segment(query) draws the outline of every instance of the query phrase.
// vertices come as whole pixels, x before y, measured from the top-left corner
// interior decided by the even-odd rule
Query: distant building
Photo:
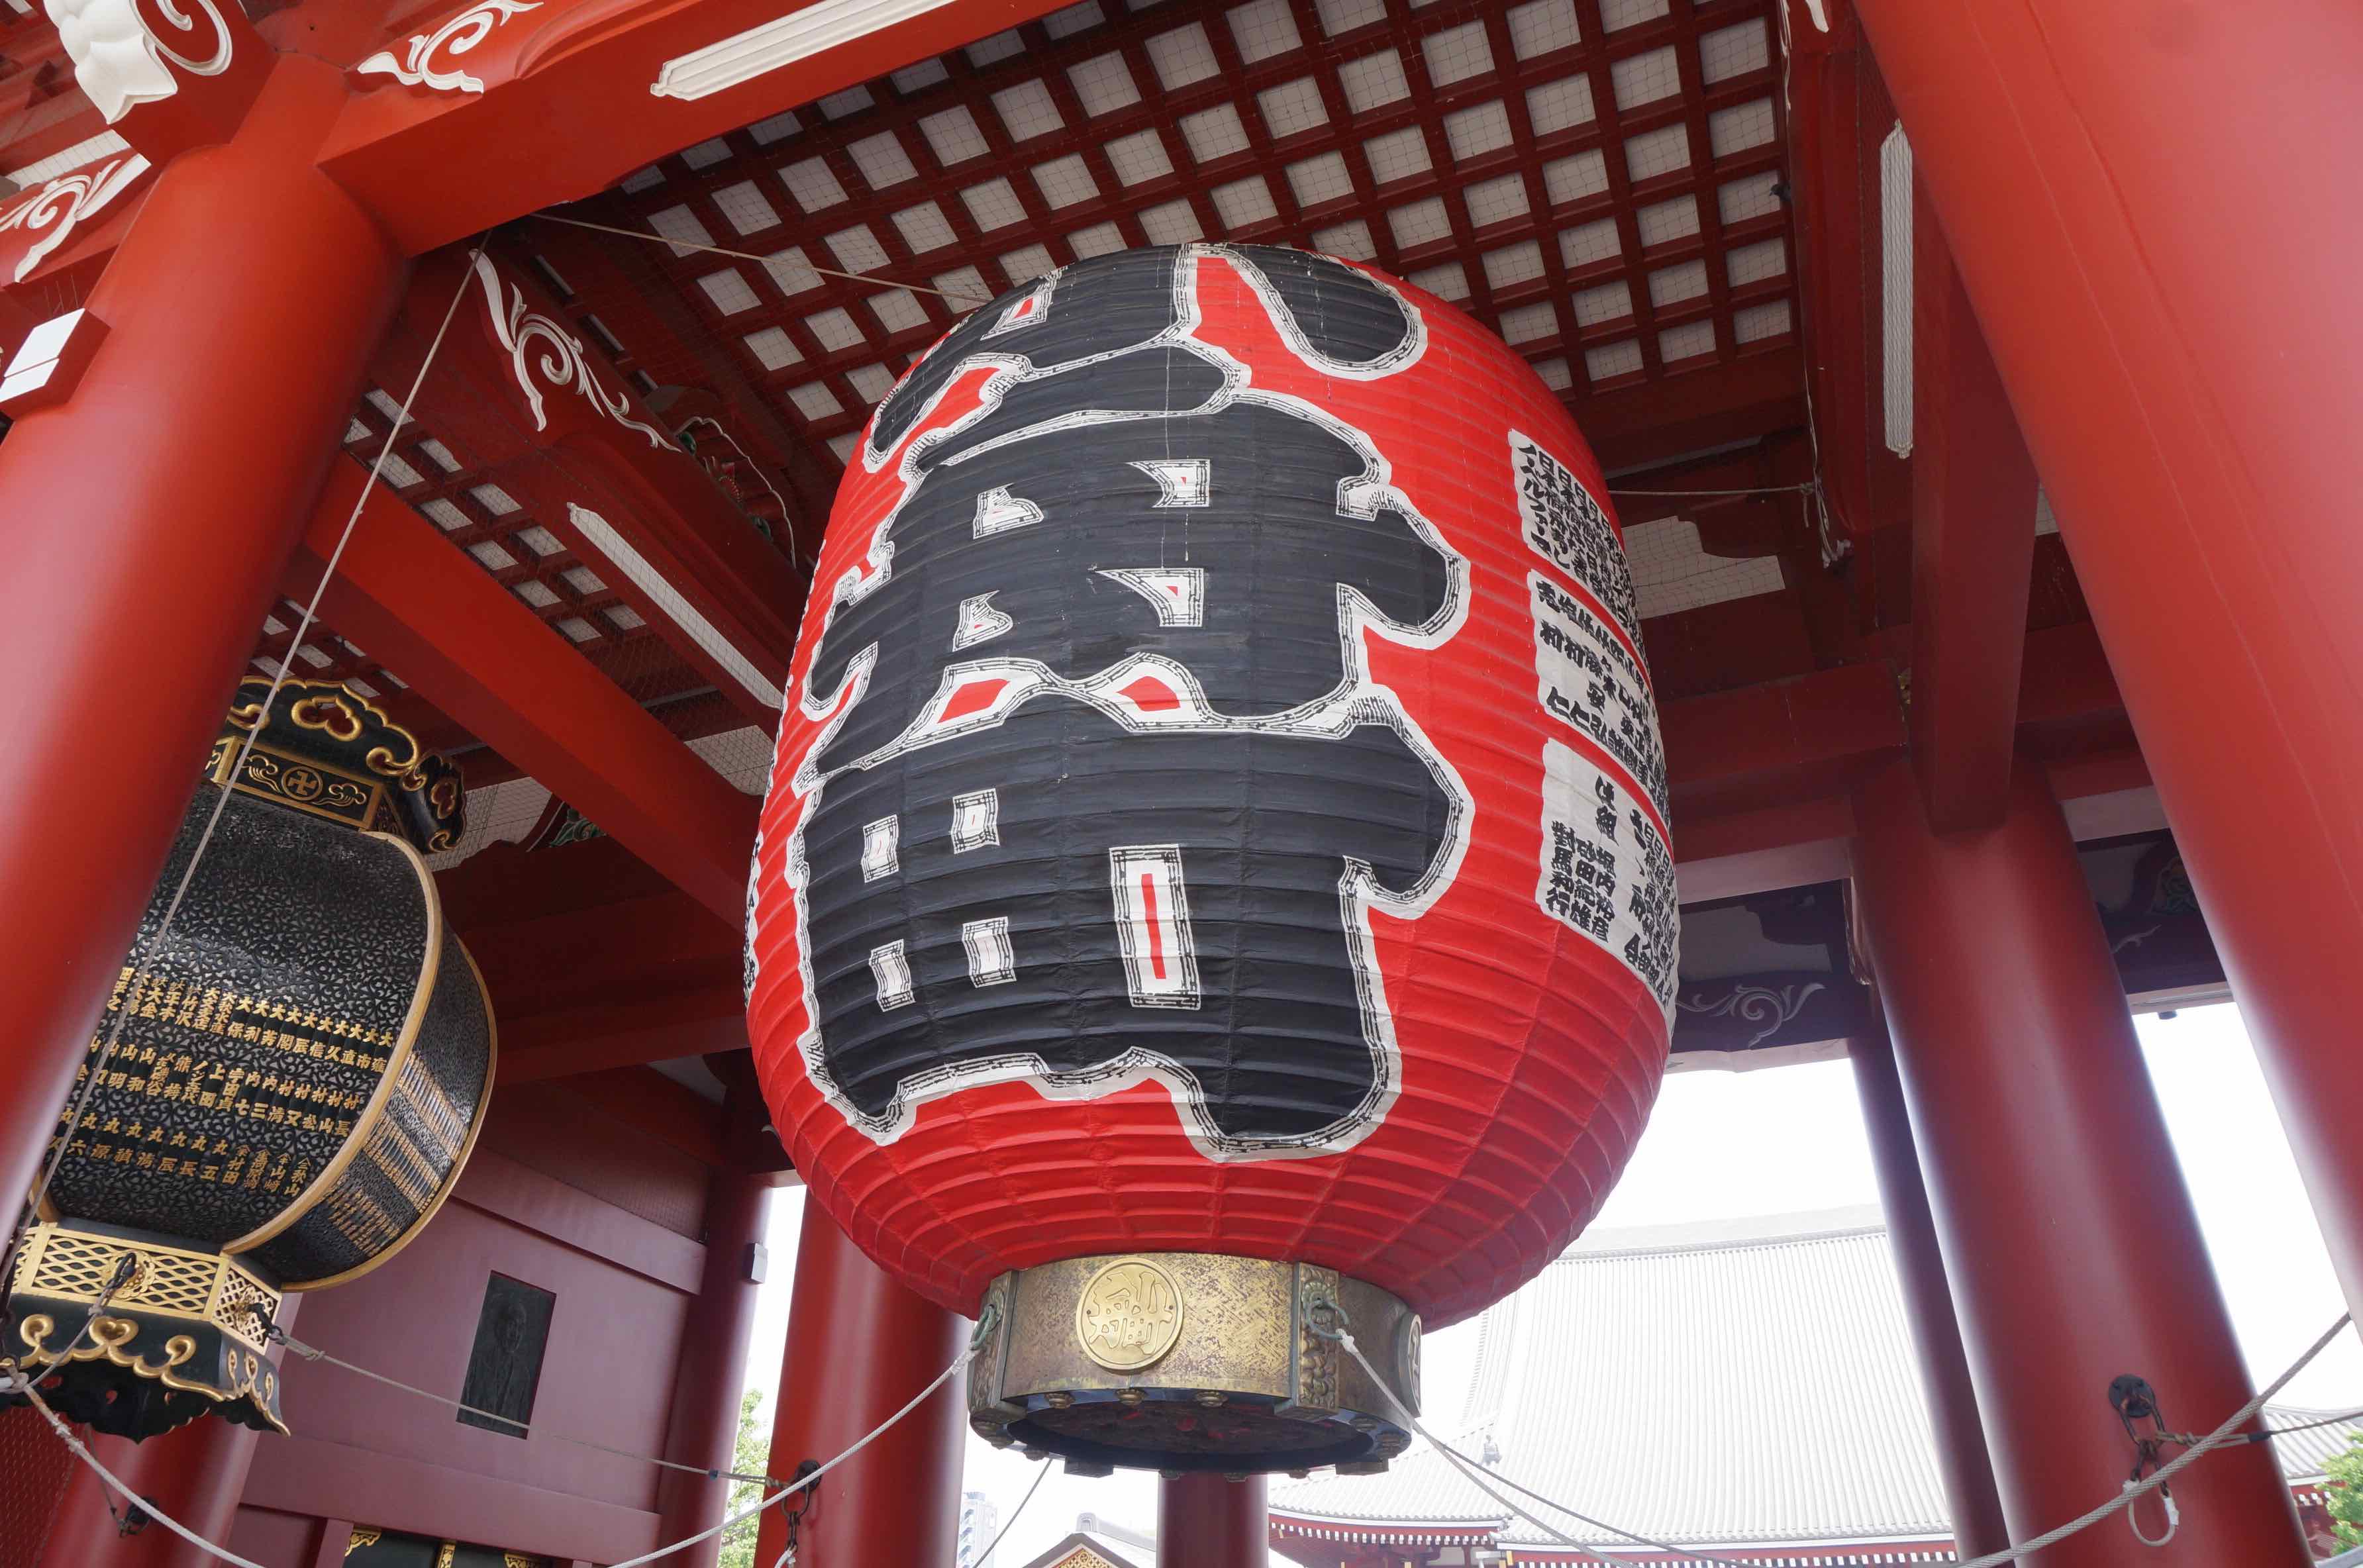
[[[958,1568],[993,1568],[994,1544],[1001,1524],[998,1507],[982,1492],[971,1490],[963,1493],[960,1519],[957,1555]]]
[[[1045,1552],[1026,1564],[1024,1568],[1156,1568],[1155,1536],[1117,1525],[1088,1511],[1078,1516],[1073,1531]]]
[[[1486,1470],[1659,1542],[1739,1561],[1866,1568],[1955,1561],[1952,1535],[1892,1253],[1878,1209],[1859,1209],[1743,1221],[1593,1232],[1480,1320],[1481,1347],[1467,1388],[1432,1390],[1429,1421]],[[1564,1563],[1591,1560],[1507,1509],[1423,1444],[1382,1476],[1324,1476],[1274,1489],[1271,1545],[1308,1568],[1396,1568],[1397,1564]],[[2320,1508],[2323,1467],[2356,1428],[2343,1422],[2291,1433],[2274,1445],[2299,1504]],[[1496,1486],[1558,1531],[1635,1564],[1681,1562]],[[2269,1407],[2267,1424],[2284,1429],[2323,1419],[2323,1412]]]
[[[1022,1568],[1157,1568],[1156,1535],[1128,1528],[1087,1511],[1077,1517],[1074,1529],[1047,1551],[1024,1564]],[[1269,1568],[1295,1568],[1292,1560],[1276,1550],[1269,1554]]]

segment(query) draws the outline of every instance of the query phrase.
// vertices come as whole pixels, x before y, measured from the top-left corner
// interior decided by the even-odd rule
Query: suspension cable
[[[737,1477],[736,1473],[703,1471],[690,1466],[670,1465],[703,1474],[760,1480],[779,1487],[758,1502],[726,1517],[720,1523],[696,1534],[614,1564],[612,1568],[639,1568],[704,1541],[815,1485],[819,1479],[862,1451],[917,1408],[967,1365],[984,1345],[993,1319],[989,1314],[957,1357],[905,1404],[838,1455],[789,1483],[778,1483],[773,1477]],[[238,1568],[263,1568],[198,1534],[149,1501],[141,1497],[96,1458],[40,1396],[30,1373],[20,1369],[0,1382],[0,1388],[25,1396],[34,1405],[72,1454],[127,1501],[209,1556]],[[456,1403],[381,1376],[379,1380],[449,1405]],[[295,1350],[295,1342],[288,1340],[289,1349]]]
[[[280,660],[260,710],[266,720],[316,618],[318,607],[383,471],[468,290],[471,274],[463,266],[461,286],[449,302],[378,456],[371,465],[360,492],[295,628],[285,657]],[[21,1246],[117,1047],[139,992],[152,977],[144,962],[138,966],[83,1084],[68,1104],[54,1146],[43,1160],[9,1241],[10,1253]],[[226,787],[219,791],[147,948],[150,959],[163,953],[176,919],[233,791]],[[227,778],[239,778],[264,726],[260,721],[245,735],[230,762]],[[470,266],[482,251],[481,244],[470,255]]]
[[[1600,1520],[1502,1477],[1482,1474],[1469,1457],[1441,1441],[1403,1405],[1358,1346],[1344,1309],[1324,1306],[1338,1325],[1333,1330],[1315,1322],[1308,1311],[1305,1326],[1312,1333],[1341,1343],[1416,1435],[1425,1440],[1467,1479],[1502,1506],[1591,1559],[1609,1564],[1616,1562],[1532,1515],[1494,1490],[1488,1481],[1496,1481],[1559,1512],[1633,1542],[1687,1561],[1729,1568],[1746,1568],[1729,1560],[1687,1551]],[[2115,1496],[2068,1522],[2022,1542],[1959,1562],[1955,1568],[1993,1568],[2021,1560],[2128,1507],[2207,1452],[2232,1441],[2235,1430],[2255,1417],[2258,1411],[2351,1324],[2351,1317],[2344,1313],[2288,1368],[2211,1432],[2144,1479],[2127,1482]]]

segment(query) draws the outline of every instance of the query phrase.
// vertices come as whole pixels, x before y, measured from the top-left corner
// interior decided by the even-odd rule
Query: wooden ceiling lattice
[[[1078,258],[1138,245],[1203,239],[1297,245],[1372,262],[1461,304],[1525,355],[1578,414],[1601,393],[1716,369],[1797,341],[1778,45],[1771,0],[1534,0],[1510,6],[1459,0],[1254,0],[1236,6],[1085,0],[1079,6],[684,150],[629,178],[599,210],[636,228],[766,257],[760,264],[650,244],[734,377],[759,390],[788,427],[842,463],[871,408],[914,358],[976,303]],[[582,304],[627,318],[631,301]],[[871,275],[874,282],[828,277],[815,267]]]
[[[415,413],[401,425],[378,481],[403,498],[560,636],[683,739],[699,740],[744,726],[744,714],[672,648],[658,627],[639,613],[607,579],[609,563],[588,558],[546,525],[545,515],[567,491],[567,476],[549,459],[536,455],[495,466],[472,462]],[[402,677],[319,620],[296,646],[302,604],[286,599],[273,605],[259,632],[250,668],[272,676],[283,662],[295,679],[347,681],[415,727],[430,746],[471,751],[474,737],[409,693]],[[347,455],[365,466],[377,460],[400,410],[400,400],[372,386],[355,411],[342,441]],[[471,788],[516,776],[512,766],[476,756],[466,760]],[[427,389],[449,396],[454,389],[444,382]]]
[[[1089,1],[678,152],[596,201],[558,212],[766,257],[761,262],[527,222],[494,247],[549,285],[593,355],[682,423],[704,409],[717,437],[715,478],[747,510],[813,540],[835,475],[871,407],[918,353],[977,304],[1061,264],[1125,247],[1196,239],[1297,245],[1372,262],[1460,304],[1514,345],[1582,419],[1594,400],[1655,382],[1711,402],[1718,373],[1798,342],[1776,17],[1769,0],[1245,0]],[[574,479],[551,453],[482,460],[466,437],[516,418],[481,389],[432,378],[394,444],[382,480],[607,676],[686,738],[709,737],[744,723],[562,525]],[[360,679],[400,702],[399,678],[323,627],[293,673]],[[371,463],[395,423],[396,399],[372,387],[346,433],[349,456]],[[284,605],[255,650],[258,669],[290,657]]]
[[[473,465],[413,414],[387,455],[379,480],[435,525],[557,633],[579,647],[611,678],[644,702],[706,685],[705,678],[672,654],[659,634],[600,574],[605,562],[587,560],[548,526],[531,470],[549,466],[537,456],[494,468]],[[364,466],[377,459],[401,403],[382,390],[372,389],[346,431],[345,451]]]

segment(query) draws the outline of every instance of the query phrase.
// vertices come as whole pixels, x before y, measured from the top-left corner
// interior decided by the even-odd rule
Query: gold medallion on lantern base
[[[999,1275],[983,1302],[985,1342],[969,1376],[971,1425],[989,1441],[1065,1457],[1071,1471],[1097,1474],[1117,1467],[1234,1474],[1303,1470],[1334,1464],[1352,1474],[1380,1471],[1410,1442],[1397,1407],[1417,1411],[1419,1317],[1393,1295],[1323,1267],[1205,1253],[1159,1253],[1076,1258]],[[1331,1333],[1348,1326],[1388,1387],[1379,1387]]]

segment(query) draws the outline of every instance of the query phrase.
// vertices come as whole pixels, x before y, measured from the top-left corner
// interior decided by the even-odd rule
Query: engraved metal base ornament
[[[459,775],[361,698],[340,686],[289,680],[264,712],[265,682],[249,681],[227,718],[75,1082],[80,1118],[50,1141],[56,1162],[34,1240],[18,1257],[0,1329],[0,1364],[48,1369],[38,1385],[53,1407],[105,1432],[139,1440],[215,1409],[249,1425],[277,1428],[277,1375],[262,1352],[282,1292],[328,1286],[377,1266],[421,1230],[454,1187],[484,1115],[495,1051],[491,1009],[471,958],[445,924],[422,851],[448,845],[460,831]],[[205,841],[168,933],[164,913]]]
[[[267,1333],[283,1295],[227,1256],[177,1247],[118,1228],[44,1223],[32,1228],[10,1274],[8,1344],[0,1347],[0,1365],[32,1375],[45,1399],[68,1419],[119,1434],[166,1430],[208,1412],[250,1428],[288,1432],[281,1415],[277,1368],[267,1359]],[[128,1277],[109,1294],[107,1287],[126,1257],[132,1261]]]
[[[1410,1443],[1394,1402],[1417,1411],[1419,1317],[1396,1297],[1326,1268],[1215,1254],[1167,1253],[1071,1259],[999,1275],[985,1297],[986,1340],[968,1380],[971,1426],[990,1442],[1064,1457],[1071,1473],[1102,1474],[1117,1467],[1244,1474],[1337,1467],[1344,1473],[1376,1473]],[[1382,1391],[1325,1331],[1344,1320],[1389,1383]]]

